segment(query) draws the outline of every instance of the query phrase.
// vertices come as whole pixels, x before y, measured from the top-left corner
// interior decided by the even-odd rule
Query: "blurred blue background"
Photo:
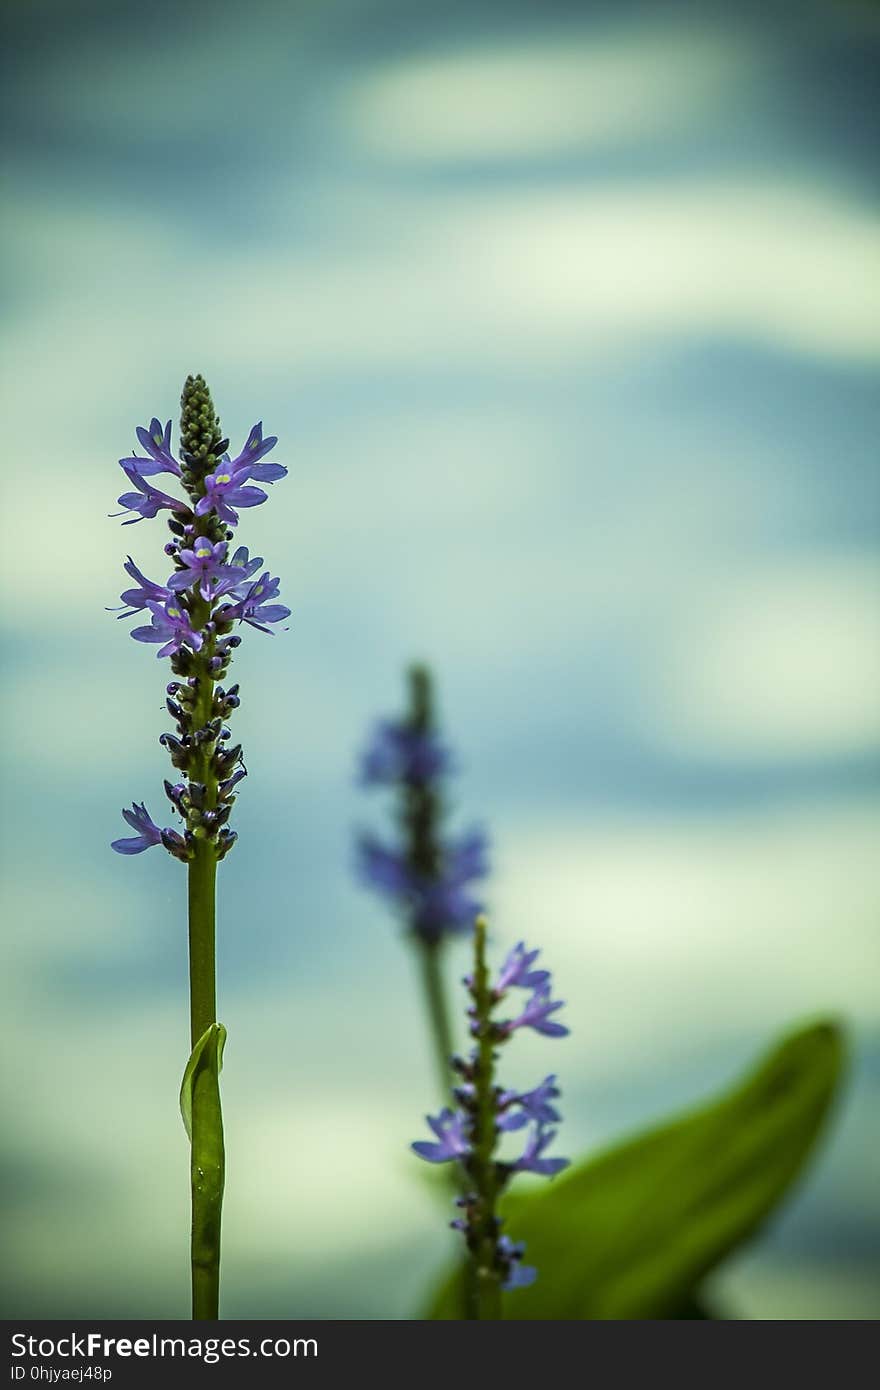
[[[4,923],[4,1315],[178,1316],[187,1313],[188,1150],[176,1103],[187,1043],[184,873],[167,855],[124,861],[108,851],[133,796],[160,815],[166,670],[112,618],[126,553],[161,579],[164,525],[110,520],[137,424],[174,415],[184,375],[204,372],[235,448],[262,417],[291,473],[239,532],[282,576],[291,629],[271,639],[250,632],[234,668],[245,698],[236,722],[250,772],[236,812],[241,844],[221,870],[220,1016],[229,1028],[224,1084],[228,1153],[223,1312],[228,1316],[410,1317],[449,1248],[444,1219],[407,1148],[436,1099],[413,962],[383,908],[351,882],[352,831],[384,814],[352,781],[367,725],[402,706],[402,667],[416,657],[434,664],[446,728],[461,757],[460,816],[490,826],[495,849],[489,900],[499,952],[520,937],[541,945],[568,1005],[571,1039],[519,1047],[517,1082],[558,1070],[566,1097],[563,1153],[579,1154],[728,1082],[779,1029],[815,1012],[839,1012],[853,1028],[854,1072],[834,1130],[782,1218],[712,1284],[732,1314],[768,1318],[872,1317],[880,1311],[878,832],[880,828],[880,568],[877,563],[880,310],[878,7],[862,3],[601,5],[450,0],[440,9],[385,0],[136,6],[35,1],[5,6],[3,316],[5,633]]]

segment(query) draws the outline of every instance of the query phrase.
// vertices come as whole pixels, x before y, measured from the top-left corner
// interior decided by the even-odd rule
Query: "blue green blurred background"
[[[518,1048],[523,1084],[554,1067],[565,1092],[564,1152],[576,1155],[726,1084],[781,1027],[821,1011],[848,1019],[855,1050],[848,1092],[816,1162],[772,1229],[713,1280],[712,1295],[733,1315],[768,1318],[875,1317],[880,1309],[880,1032],[877,841],[880,828],[880,568],[877,563],[880,324],[880,193],[877,176],[880,10],[866,3],[567,4],[449,0],[441,8],[386,0],[133,5],[32,1],[4,6],[3,415],[7,474],[3,528],[5,678],[2,1310],[8,1316],[182,1316],[187,1310],[188,1153],[176,1096],[188,1049],[183,871],[165,855],[122,860],[108,850],[132,797],[161,811],[164,668],[103,609],[118,601],[125,553],[161,579],[164,526],[110,521],[136,425],[175,414],[184,375],[204,372],[234,445],[262,417],[291,473],[240,532],[283,578],[291,629],[273,639],[250,633],[235,666],[245,699],[235,722],[250,772],[236,811],[240,845],[221,870],[220,1016],[230,1030],[223,1081],[228,1152],[223,1311],[227,1316],[410,1317],[450,1248],[443,1216],[407,1148],[436,1099],[413,962],[383,908],[352,882],[352,831],[383,814],[354,784],[355,759],[371,720],[402,705],[402,668],[415,657],[434,664],[446,726],[461,758],[460,815],[492,829],[495,865],[488,896],[499,951],[521,937],[542,946],[568,1004],[571,1039]]]

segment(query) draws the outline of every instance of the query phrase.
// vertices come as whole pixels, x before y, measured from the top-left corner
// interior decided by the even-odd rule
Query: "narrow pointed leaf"
[[[191,1254],[195,1308],[197,1289],[204,1283],[216,1290],[219,1265],[221,1220],[225,1175],[224,1141],[219,1088],[219,1076],[226,1037],[224,1025],[212,1024],[195,1045],[184,1074],[180,1098],[181,1112],[191,1143],[191,1180],[192,1202]]]
[[[192,1141],[193,1090],[196,1073],[204,1067],[211,1069],[218,1078],[222,1067],[222,1058],[227,1035],[227,1031],[223,1025],[215,1024],[210,1026],[195,1044],[185,1070],[180,1091],[180,1110],[188,1138]]]

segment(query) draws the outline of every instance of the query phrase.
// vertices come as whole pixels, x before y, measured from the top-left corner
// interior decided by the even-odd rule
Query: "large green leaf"
[[[821,1128],[841,1072],[844,1045],[837,1025],[822,1021],[784,1038],[741,1084],[717,1100],[574,1167],[552,1183],[524,1196],[509,1195],[504,1205],[505,1228],[513,1238],[527,1242],[526,1261],[539,1267],[539,1278],[532,1287],[505,1295],[505,1316],[514,1319],[658,1319],[688,1316],[699,1281],[725,1256],[759,1228],[799,1172]],[[461,1270],[449,1276],[433,1303],[429,1316],[448,1319],[461,1317]]]

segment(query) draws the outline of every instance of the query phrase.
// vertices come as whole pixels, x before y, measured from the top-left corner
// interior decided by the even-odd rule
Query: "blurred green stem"
[[[417,948],[421,959],[422,979],[442,1101],[447,1106],[451,1100],[452,1077],[450,1061],[454,1051],[442,966],[442,942],[418,941]]]

